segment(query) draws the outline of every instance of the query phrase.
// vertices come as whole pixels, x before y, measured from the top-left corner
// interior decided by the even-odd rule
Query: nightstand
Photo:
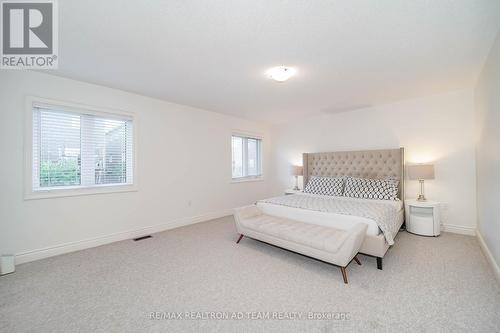
[[[405,206],[406,228],[407,231],[414,234],[426,236],[440,236],[440,203],[435,201],[427,201],[405,200]]]
[[[302,193],[302,190],[286,189],[288,190],[285,190],[284,194],[286,195],[290,195],[300,193]]]

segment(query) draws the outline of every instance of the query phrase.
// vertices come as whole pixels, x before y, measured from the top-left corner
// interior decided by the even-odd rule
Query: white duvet
[[[262,200],[257,203],[258,207],[266,214],[287,218],[303,222],[316,224],[326,226],[330,226],[344,230],[348,230],[359,223],[363,223],[367,225],[367,235],[378,235],[381,231],[390,245],[394,244],[393,239],[401,226],[403,213],[403,203],[399,201],[381,200],[363,199],[317,195],[313,194],[300,193],[299,194],[276,197]]]

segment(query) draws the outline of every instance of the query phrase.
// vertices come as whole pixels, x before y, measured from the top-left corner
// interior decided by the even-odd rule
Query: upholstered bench
[[[363,242],[366,233],[367,225],[362,223],[356,225],[349,230],[344,230],[296,221],[289,219],[263,214],[256,205],[252,205],[235,209],[234,214],[237,230],[240,235],[237,244],[245,236],[259,240],[282,248],[308,256],[339,266],[343,275],[344,283],[348,283],[346,268],[353,259],[360,265],[362,265],[356,256]]]

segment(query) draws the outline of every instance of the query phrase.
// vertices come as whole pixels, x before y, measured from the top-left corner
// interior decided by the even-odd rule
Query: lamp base
[[[420,186],[420,193],[417,199],[417,201],[424,202],[422,201],[426,201],[426,199],[424,195],[424,180],[422,179],[419,180]]]
[[[417,201],[418,201],[422,202],[427,201],[427,200],[423,194],[420,194],[417,199]]]
[[[295,191],[299,191],[300,189],[298,186],[298,177],[296,174],[295,178],[296,182],[294,183],[296,183],[294,188],[292,189]]]

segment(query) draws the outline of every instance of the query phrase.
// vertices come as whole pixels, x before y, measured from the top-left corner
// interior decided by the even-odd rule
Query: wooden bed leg
[[[348,283],[346,268],[344,267],[340,267],[342,273],[343,279],[345,284],[349,284]]]
[[[244,235],[242,234],[241,234],[238,239],[236,243],[237,244],[240,242]]]
[[[382,261],[382,257],[377,257],[377,269],[382,270],[383,268]]]
[[[358,260],[357,256],[358,255],[354,256],[354,261],[359,265],[361,265],[361,263],[359,259]]]

